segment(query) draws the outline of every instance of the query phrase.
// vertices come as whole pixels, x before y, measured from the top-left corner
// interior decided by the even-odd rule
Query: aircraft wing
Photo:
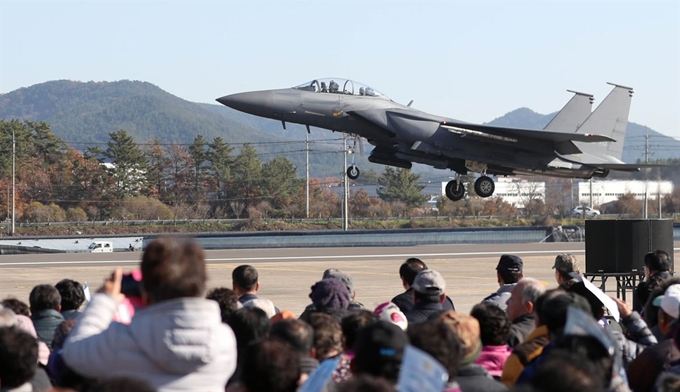
[[[476,124],[452,121],[447,121],[441,122],[441,126],[455,133],[469,136],[489,139],[490,141],[497,140],[501,142],[516,142],[521,139],[531,139],[555,142],[555,143],[576,141],[588,143],[607,142],[616,141],[609,137],[601,135],[578,133],[560,132],[540,130],[536,130]]]
[[[605,164],[593,163],[594,164],[585,163],[583,164],[586,165],[596,167],[601,169],[619,171],[632,172],[636,172],[641,170],[639,169],[651,168],[655,168],[666,167],[669,165],[659,164]]]

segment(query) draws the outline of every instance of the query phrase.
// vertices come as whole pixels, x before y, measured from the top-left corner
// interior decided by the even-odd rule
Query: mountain
[[[78,82],[62,80],[39,84],[0,95],[0,119],[16,119],[48,122],[54,133],[76,149],[84,150],[89,146],[103,144],[109,141],[108,133],[124,129],[139,143],[146,143],[158,137],[163,143],[190,144],[195,137],[200,134],[210,141],[219,136],[235,147],[237,154],[241,143],[248,142],[254,146],[263,160],[267,161],[276,156],[283,155],[290,159],[298,168],[298,175],[305,175],[304,132],[300,132],[295,139],[301,143],[291,143],[291,139],[271,132],[264,132],[250,125],[247,118],[220,114],[218,106],[189,102],[166,92],[154,85],[146,82],[124,80],[115,82]],[[318,146],[310,156],[311,175],[318,177],[341,173],[342,155],[326,146]]]
[[[257,117],[235,111],[222,105],[190,102],[175,96],[150,83],[126,80],[114,82],[80,82],[60,80],[35,85],[0,95],[0,119],[22,119],[49,122],[54,133],[76,149],[83,150],[92,145],[105,144],[109,139],[108,133],[124,128],[139,144],[158,138],[164,143],[189,144],[199,133],[209,141],[219,136],[238,149],[241,143],[251,142],[265,161],[280,155],[286,156],[298,167],[298,175],[303,176],[305,167],[305,126],[287,123],[284,130],[281,122]],[[310,135],[310,175],[314,177],[339,176],[343,167],[342,134],[312,127]],[[652,159],[680,157],[680,142],[638,124],[629,123],[624,149],[624,162],[644,161],[644,135],[649,131]],[[494,120],[489,124],[541,129],[555,114],[543,115],[521,107]],[[422,180],[447,178],[451,173],[422,165],[414,165],[414,170],[423,176]],[[365,159],[373,147],[364,142],[365,154],[355,154],[356,162],[364,172],[371,169],[381,173],[384,166],[370,163]]]

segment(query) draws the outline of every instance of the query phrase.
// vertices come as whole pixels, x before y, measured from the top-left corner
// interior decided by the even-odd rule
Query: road
[[[447,283],[447,291],[458,309],[467,313],[473,305],[498,288],[495,267],[501,254],[510,253],[521,256],[524,261],[524,275],[540,279],[549,288],[556,286],[552,264],[557,253],[571,253],[577,255],[584,271],[584,243],[541,243],[536,244],[468,245],[435,245],[404,247],[377,247],[213,250],[206,252],[209,275],[209,287],[231,287],[231,270],[241,264],[253,264],[260,273],[260,296],[271,299],[280,309],[288,309],[299,315],[309,301],[310,288],[322,275],[326,268],[338,268],[354,277],[357,299],[371,309],[403,291],[398,273],[399,266],[408,257],[420,257],[429,267],[442,273]],[[36,284],[47,283],[54,284],[65,277],[85,282],[96,289],[116,265],[131,270],[139,263],[141,252],[101,254],[57,254],[0,256],[0,298],[13,296],[27,302],[30,291]],[[680,243],[675,243],[675,259],[680,261]]]

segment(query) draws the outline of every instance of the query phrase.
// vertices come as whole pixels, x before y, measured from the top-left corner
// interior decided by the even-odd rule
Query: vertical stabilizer
[[[594,143],[575,143],[582,152],[601,156],[608,155],[620,160],[622,156],[624,141],[627,129],[628,119],[633,92],[633,88],[609,83],[615,87],[578,129],[579,133],[597,134],[608,136],[615,140],[614,142]]]
[[[566,90],[575,94],[570,100],[553,118],[544,128],[544,130],[567,132],[577,132],[579,128],[591,113],[592,108],[592,104],[594,100],[593,95],[568,90]]]

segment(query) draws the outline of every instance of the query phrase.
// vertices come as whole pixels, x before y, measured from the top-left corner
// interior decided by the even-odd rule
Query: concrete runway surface
[[[299,315],[310,301],[308,297],[312,285],[321,278],[326,268],[338,268],[354,277],[357,300],[371,309],[403,291],[398,273],[399,265],[409,257],[420,257],[430,268],[438,271],[446,278],[447,292],[459,311],[467,312],[477,303],[498,288],[495,270],[500,254],[509,253],[521,256],[524,262],[524,275],[542,280],[548,288],[556,287],[552,265],[557,253],[571,253],[576,255],[581,263],[581,269],[585,270],[584,243],[534,243],[529,244],[476,245],[435,245],[404,247],[249,249],[214,250],[206,252],[210,288],[222,286],[231,288],[231,272],[237,265],[250,264],[258,269],[260,276],[260,296],[271,300],[281,309],[288,309]],[[12,296],[28,303],[28,295],[35,285],[45,283],[55,284],[64,277],[87,283],[94,290],[100,287],[103,279],[118,265],[129,271],[137,266],[142,252],[128,253],[82,254],[0,255],[0,298]],[[675,242],[675,260],[680,260],[680,243]],[[607,283],[608,293],[614,296],[615,282]]]

